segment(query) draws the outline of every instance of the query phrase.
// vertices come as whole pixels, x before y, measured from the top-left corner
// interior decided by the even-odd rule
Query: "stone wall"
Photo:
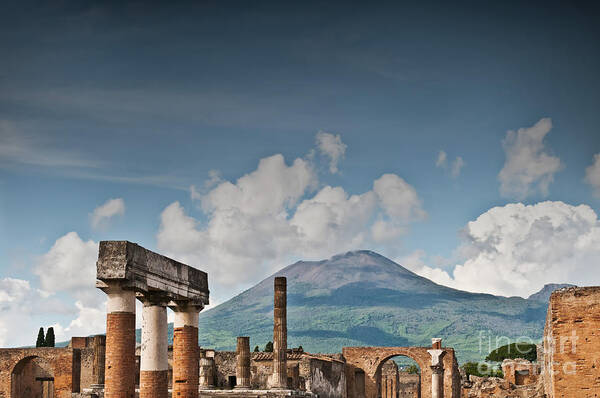
[[[600,396],[600,287],[564,288],[554,292],[551,296],[549,304],[544,335],[544,385],[548,398],[583,398]]]
[[[418,398],[420,395],[420,375],[400,371],[398,374],[398,398]]]
[[[306,390],[318,395],[321,398],[344,398],[347,396],[346,391],[347,387],[345,369],[345,363],[341,361],[330,358],[321,358],[306,356],[304,360],[308,362],[309,374],[305,381]],[[302,368],[306,368],[305,364]]]
[[[537,363],[533,363],[524,359],[505,359],[502,363],[502,371],[504,375],[504,379],[509,382],[516,385],[525,385],[537,383],[540,371]]]
[[[236,352],[232,351],[215,351],[215,355],[214,359],[215,363],[216,373],[215,387],[220,388],[226,388],[233,387],[229,385],[229,377],[236,377]]]

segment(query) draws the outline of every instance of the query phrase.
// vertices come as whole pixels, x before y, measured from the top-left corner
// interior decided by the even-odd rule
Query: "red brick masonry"
[[[178,328],[174,328],[173,349],[173,398],[198,398],[199,368],[198,327],[188,326]]]
[[[135,376],[136,372],[135,359],[135,313],[107,313],[106,354],[105,383],[105,398],[135,398]]]
[[[140,398],[168,398],[168,372],[166,369],[161,371],[140,371]]]

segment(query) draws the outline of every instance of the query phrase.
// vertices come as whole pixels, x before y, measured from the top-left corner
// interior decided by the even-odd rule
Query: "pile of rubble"
[[[468,382],[463,383],[462,389],[463,391],[461,396],[465,398],[486,398],[490,397],[499,398],[544,398],[545,396],[542,382],[533,384],[517,386],[502,378],[492,377],[479,377],[471,375]]]

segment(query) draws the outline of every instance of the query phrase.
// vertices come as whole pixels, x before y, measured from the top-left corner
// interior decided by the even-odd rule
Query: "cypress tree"
[[[254,352],[259,352],[260,350],[258,345],[254,348]]]
[[[55,337],[53,327],[49,327],[46,334],[45,345],[47,347],[54,347],[55,345]]]
[[[42,327],[40,327],[37,338],[36,343],[36,347],[44,347],[45,345],[44,328]]]
[[[264,351],[265,352],[273,352],[273,344],[270,340],[266,345]]]

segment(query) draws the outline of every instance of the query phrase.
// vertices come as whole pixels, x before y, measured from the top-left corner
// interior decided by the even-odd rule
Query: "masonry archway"
[[[11,373],[11,398],[53,398],[54,394],[54,370],[52,364],[46,359],[35,356],[27,356],[15,364]]]
[[[81,354],[80,350],[71,348],[28,348],[26,349],[3,349],[0,353],[0,397],[12,398],[14,397],[23,398],[28,396],[24,394],[34,394],[40,390],[34,384],[44,381],[51,382],[49,388],[51,392],[50,398],[70,398],[72,392],[80,392],[80,374]],[[34,386],[27,389],[27,384],[33,380]],[[54,380],[41,380],[45,378]],[[40,397],[39,394],[32,397]],[[37,377],[41,379],[36,381]]]
[[[376,374],[377,376],[378,398],[420,398],[420,388],[421,382],[420,378],[421,368],[418,363],[411,358],[406,356],[393,356],[382,362]]]
[[[420,384],[421,398],[431,398],[432,373],[431,366],[431,356],[428,351],[430,347],[343,347],[343,354],[347,364],[346,376],[349,381],[348,398],[378,398],[378,378],[382,364],[391,358],[398,356],[405,356],[414,360],[421,370]],[[444,398],[460,398],[460,378],[453,348],[442,348],[446,353],[443,358],[444,372]],[[361,395],[361,390],[356,388],[362,381],[358,379],[361,372],[364,372],[364,395]]]

